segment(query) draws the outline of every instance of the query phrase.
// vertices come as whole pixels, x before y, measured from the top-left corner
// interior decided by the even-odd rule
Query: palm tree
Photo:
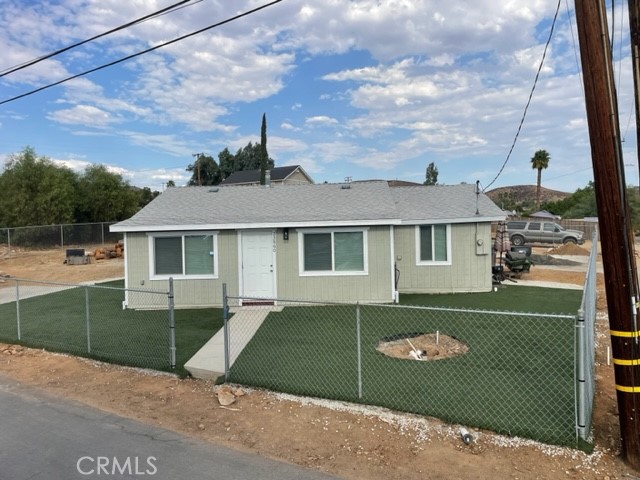
[[[550,157],[549,153],[545,150],[537,150],[531,160],[531,164],[533,169],[537,170],[537,179],[536,198],[536,202],[535,206],[536,210],[540,208],[541,184],[541,176],[542,170],[548,168]]]

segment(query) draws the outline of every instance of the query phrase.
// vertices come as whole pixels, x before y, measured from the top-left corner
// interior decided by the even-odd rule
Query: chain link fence
[[[393,305],[331,304],[285,299],[256,299],[224,295],[225,363],[225,380],[287,393],[369,404],[439,418],[445,421],[560,445],[577,446],[591,438],[591,420],[595,388],[596,238],[595,234],[580,310],[576,315],[566,315]],[[273,306],[242,306],[230,318],[228,304],[269,304]]]
[[[588,263],[581,305],[577,315],[576,328],[576,424],[578,437],[585,440],[590,440],[593,406],[595,391],[595,366],[596,310],[597,292],[596,284],[597,280],[597,250],[598,234],[596,230],[592,237],[592,246]]]
[[[55,225],[0,228],[0,252],[4,250],[9,257],[16,248],[33,248],[37,249],[58,248],[64,249],[75,246],[96,245],[107,245],[116,243],[123,238],[122,233],[111,233],[108,227],[116,222],[104,222],[100,223],[64,224]]]
[[[288,301],[285,308],[265,313],[265,309],[247,309],[228,320],[229,367],[227,381],[296,394],[369,404],[439,418],[446,421],[562,445],[574,445],[576,441],[575,415],[574,356],[575,316],[389,305],[326,305]],[[251,338],[242,349],[238,344],[240,338]]]
[[[170,291],[127,289],[104,285],[79,285],[9,278],[0,289],[0,340],[29,346],[54,350],[125,365],[171,371],[176,366],[174,324],[173,287],[170,281]],[[135,310],[122,308],[125,295],[141,307]],[[166,308],[158,308],[158,297],[164,297]]]

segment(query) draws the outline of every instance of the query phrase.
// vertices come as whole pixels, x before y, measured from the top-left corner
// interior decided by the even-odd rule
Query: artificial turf
[[[169,313],[167,308],[144,310],[122,309],[124,294],[122,281],[102,283],[97,287],[76,287],[20,300],[19,304],[20,320],[20,341],[18,337],[17,307],[15,302],[0,304],[0,340],[93,358],[113,363],[175,372],[181,375],[185,374],[184,363],[222,327],[222,310],[213,308],[201,309],[178,309],[174,310],[176,351],[176,369],[170,369]],[[154,295],[148,302],[162,305],[166,298]],[[153,295],[131,292],[136,295]],[[87,323],[87,304],[89,314]]]
[[[574,321],[569,315],[543,316],[536,314],[457,312],[419,308],[368,305],[359,307],[361,370],[359,385],[356,306],[290,306],[279,312],[271,312],[230,370],[230,381],[296,394],[364,403],[440,418],[447,421],[556,444],[575,446],[574,379]],[[414,302],[461,308],[480,305],[489,310],[552,311],[575,312],[579,304],[580,292],[531,288],[528,293],[521,287],[514,287],[513,295],[486,294],[484,298],[475,295],[415,296]],[[457,338],[469,346],[469,353],[441,360],[423,362],[387,357],[375,348],[386,337],[437,332]]]

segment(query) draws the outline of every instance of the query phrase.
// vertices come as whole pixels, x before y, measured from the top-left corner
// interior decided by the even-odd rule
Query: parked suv
[[[546,221],[522,221],[511,221],[507,223],[507,229],[511,243],[516,246],[520,246],[526,243],[565,243],[584,244],[583,232],[576,230],[568,230],[554,222]]]

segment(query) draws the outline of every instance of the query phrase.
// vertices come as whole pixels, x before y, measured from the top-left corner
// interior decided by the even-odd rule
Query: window
[[[217,234],[206,232],[201,234],[158,234],[149,236],[150,248],[150,278],[186,277],[193,278],[214,278],[217,274]]]
[[[528,230],[533,231],[540,231],[541,229],[541,224],[538,222],[530,222],[529,225]]]
[[[418,265],[451,265],[451,241],[450,225],[444,224],[436,225],[421,225],[416,227],[416,256]]]
[[[526,221],[511,221],[507,223],[507,229],[510,230],[520,230],[525,229],[526,225]]]
[[[340,229],[334,230],[317,230],[299,230],[300,275],[344,275],[367,274],[367,229],[347,230]]]

